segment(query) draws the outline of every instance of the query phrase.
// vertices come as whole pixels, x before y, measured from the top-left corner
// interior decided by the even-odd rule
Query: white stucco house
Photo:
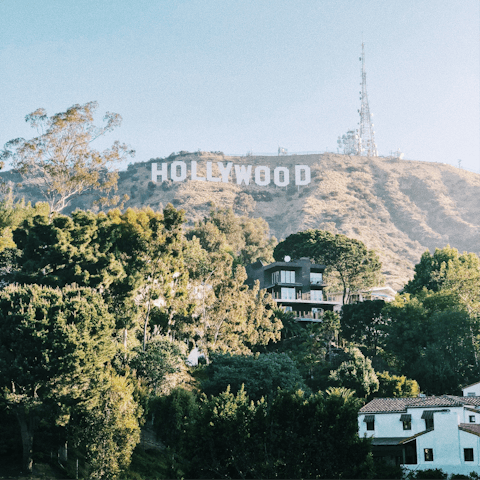
[[[432,396],[421,396],[413,398],[375,398],[360,409],[358,419],[360,437],[372,437],[372,452],[375,457],[381,457],[388,463],[402,465],[410,470],[441,468],[446,473],[468,474],[472,472],[480,473],[480,383],[463,388],[463,396],[443,395],[438,397]]]

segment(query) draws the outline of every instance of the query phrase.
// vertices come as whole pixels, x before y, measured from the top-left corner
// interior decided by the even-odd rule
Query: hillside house
[[[431,396],[421,396],[414,398],[378,398],[374,399],[361,408],[358,415],[359,436],[372,437],[372,452],[375,457],[379,457],[391,464],[403,465],[410,470],[440,469],[449,474],[456,473],[466,475],[474,471],[480,474],[480,398],[477,394],[480,390],[480,383],[463,388],[463,396],[444,395],[439,397]]]
[[[348,297],[348,303],[362,302],[368,300],[383,300],[387,302],[390,302],[394,300],[397,293],[395,290],[388,286],[380,286],[378,287],[374,287],[360,291],[350,293]],[[332,292],[327,294],[328,300],[339,303],[340,305],[343,304],[343,292]]]
[[[296,261],[275,262],[267,265],[260,261],[248,265],[246,269],[248,277],[246,282],[251,288],[258,279],[261,289],[266,289],[272,296],[278,307],[295,313],[297,321],[310,322],[318,322],[324,310],[332,310],[339,305],[338,302],[328,301],[324,292],[323,274],[325,269],[325,265],[313,264],[309,258],[303,257]]]

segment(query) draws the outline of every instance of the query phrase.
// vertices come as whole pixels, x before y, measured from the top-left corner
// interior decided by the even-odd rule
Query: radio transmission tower
[[[357,141],[356,145],[357,155],[370,157],[379,155],[377,149],[374,136],[375,133],[373,129],[374,125],[371,121],[372,117],[369,107],[367,91],[366,76],[365,61],[364,44],[362,41],[362,56],[359,58],[362,63],[362,84],[361,82],[362,89],[360,93],[361,107],[358,111],[360,117],[359,126],[357,130]]]

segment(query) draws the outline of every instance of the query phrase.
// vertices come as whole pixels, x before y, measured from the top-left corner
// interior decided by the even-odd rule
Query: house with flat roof
[[[480,473],[480,396],[463,396],[443,395],[438,397],[432,396],[421,396],[413,398],[375,398],[360,409],[358,416],[359,436],[372,437],[372,454],[391,464],[402,465],[410,470],[440,469],[449,474],[457,473],[467,475],[472,472]]]
[[[294,312],[298,321],[310,322],[321,321],[320,318],[324,311],[331,310],[338,306],[338,302],[327,300],[324,290],[325,286],[323,279],[325,265],[313,264],[309,258],[303,257],[295,261],[290,261],[287,256],[285,261],[272,263],[267,265],[260,261],[251,264],[246,267],[248,277],[246,282],[251,288],[258,280],[262,289],[266,289],[272,296],[279,308]]]
[[[372,287],[361,291],[349,292],[348,299],[348,303],[352,303],[361,302],[369,300],[383,300],[386,302],[390,302],[394,300],[397,292],[388,286],[380,286],[378,287]],[[328,300],[337,302],[343,305],[343,292],[338,291],[336,292],[329,292],[327,296]]]

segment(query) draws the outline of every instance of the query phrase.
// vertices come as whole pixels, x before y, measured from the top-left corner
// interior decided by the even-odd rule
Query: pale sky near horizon
[[[362,35],[365,45],[368,94],[380,156],[400,148],[407,159],[446,163],[480,172],[480,8],[478,0],[154,0],[0,0],[0,91],[0,147],[14,137],[30,138],[36,134],[24,121],[25,115],[43,106],[49,115],[66,110],[69,106],[95,100],[99,102],[99,120],[106,111],[121,113],[124,124],[107,138],[110,143],[117,138],[137,151],[135,161],[144,161],[182,150],[222,151],[228,154],[244,154],[248,151],[275,153],[279,145],[293,152],[336,150],[338,137],[358,123]]]

